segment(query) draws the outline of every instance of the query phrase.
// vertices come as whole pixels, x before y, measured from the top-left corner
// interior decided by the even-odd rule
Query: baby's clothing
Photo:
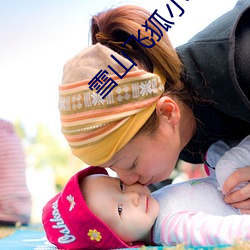
[[[160,205],[160,213],[153,228],[153,240],[156,245],[175,245],[179,243],[183,243],[188,245],[197,246],[225,244],[232,244],[237,238],[244,239],[250,239],[250,215],[240,215],[239,211],[223,201],[224,194],[220,191],[226,179],[232,172],[241,167],[245,167],[250,165],[250,136],[248,136],[237,146],[228,151],[230,148],[226,143],[219,141],[210,147],[207,156],[207,161],[212,168],[216,165],[216,172],[210,167],[210,176],[206,178],[200,178],[168,186],[156,191],[152,194],[158,201]]]

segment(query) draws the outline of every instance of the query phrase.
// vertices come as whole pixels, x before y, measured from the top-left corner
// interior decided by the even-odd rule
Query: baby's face
[[[141,240],[143,241],[153,225],[159,213],[159,203],[150,195],[150,191],[145,187],[137,183],[130,186],[123,184],[120,179],[102,175],[93,175],[85,178],[85,185],[88,195],[88,205],[92,212],[113,230],[124,242],[128,243]]]

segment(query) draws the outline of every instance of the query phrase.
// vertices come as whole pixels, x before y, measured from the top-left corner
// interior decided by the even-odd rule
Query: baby
[[[151,194],[149,190],[140,184],[134,184],[130,186],[124,185],[119,178],[110,177],[105,169],[97,167],[89,167],[79,172],[70,179],[62,191],[49,201],[44,208],[42,221],[49,241],[61,249],[102,249],[131,248],[143,245],[174,245],[181,243],[191,246],[200,246],[226,244],[232,244],[237,239],[245,240],[250,238],[250,215],[243,215],[237,210],[223,201],[224,196],[219,189],[223,188],[223,181],[228,176],[224,176],[226,163],[229,174],[242,165],[246,167],[245,160],[249,163],[250,153],[250,135],[239,144],[228,151],[228,145],[221,141],[213,145],[208,151],[207,160],[210,166],[216,163],[216,179],[214,171],[210,167],[210,177],[196,179],[181,183],[167,186]],[[220,173],[220,166],[223,166],[223,177]],[[225,151],[227,152],[220,158],[220,154]]]

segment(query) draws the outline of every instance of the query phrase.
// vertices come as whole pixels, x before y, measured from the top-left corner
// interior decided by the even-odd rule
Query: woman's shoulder
[[[196,35],[187,43],[176,48],[178,54],[184,66],[183,71],[183,79],[187,85],[201,96],[201,98],[207,101],[211,101],[212,105],[224,113],[248,122],[250,123],[250,102],[247,97],[247,95],[241,87],[238,81],[235,68],[235,31],[238,25],[243,25],[241,21],[239,24],[240,17],[245,13],[250,10],[250,0],[240,0],[233,9],[217,19]],[[243,24],[250,26],[250,22],[246,24]]]

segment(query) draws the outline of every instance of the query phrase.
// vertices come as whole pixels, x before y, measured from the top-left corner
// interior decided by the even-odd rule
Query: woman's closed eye
[[[123,204],[119,204],[118,207],[118,213],[120,217],[123,209]],[[124,189],[124,185],[122,181],[120,179],[120,189],[123,193]]]
[[[124,185],[122,181],[120,179],[120,189],[123,193],[124,189]]]

